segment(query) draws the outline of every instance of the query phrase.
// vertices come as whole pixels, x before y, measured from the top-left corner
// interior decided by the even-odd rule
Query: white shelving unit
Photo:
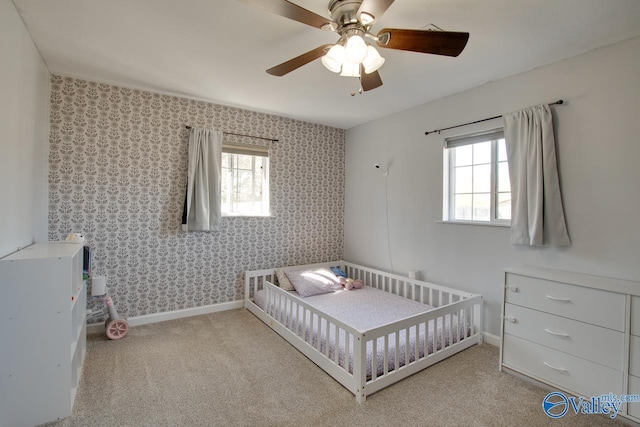
[[[0,335],[0,426],[32,426],[69,416],[72,410],[86,350],[86,286],[82,278],[83,256],[83,245],[63,242],[35,243],[0,260],[0,318],[2,322]]]

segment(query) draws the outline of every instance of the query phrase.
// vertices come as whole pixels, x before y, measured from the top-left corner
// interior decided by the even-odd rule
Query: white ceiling
[[[384,27],[419,29],[433,23],[446,31],[467,31],[471,38],[461,56],[453,58],[384,49],[378,49],[387,60],[379,72],[384,82],[382,87],[353,97],[349,94],[358,86],[355,80],[331,73],[317,60],[283,77],[269,76],[264,70],[326,43],[334,43],[338,36],[252,7],[235,0],[13,0],[52,73],[214,102],[347,129],[395,112],[600,47],[640,35],[640,0],[397,0],[373,28],[373,33]],[[326,17],[328,0],[294,0],[299,5]]]

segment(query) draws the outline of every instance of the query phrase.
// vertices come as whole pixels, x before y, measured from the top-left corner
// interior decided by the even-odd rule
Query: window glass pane
[[[490,221],[491,217],[491,199],[490,194],[473,194],[473,220],[480,221]]]
[[[455,166],[460,166],[471,165],[472,163],[473,145],[467,145],[455,148],[454,147],[455,153]]]
[[[252,194],[253,173],[249,170],[247,171],[243,170],[239,170],[238,173],[238,184],[237,182],[238,187],[237,192],[244,196],[248,196]],[[242,199],[246,201],[246,198]]]
[[[485,165],[477,166],[473,166],[473,192],[476,193],[480,192],[485,193],[491,192],[491,167],[490,163]]]
[[[237,156],[238,168],[241,169],[246,169],[250,170],[252,167],[252,157],[254,156],[244,155],[240,155],[234,154],[234,156]]]
[[[256,173],[260,174],[262,172],[260,172],[263,166],[263,160],[267,158],[255,156],[254,158]]]
[[[509,171],[507,162],[498,162],[498,168],[497,187],[499,192],[510,192],[510,188]]]
[[[262,188],[263,172],[264,174],[263,165],[263,157],[256,157],[255,160],[255,168],[254,181],[255,191],[259,194],[261,194]]]
[[[472,220],[472,195],[455,195],[454,219],[459,220]]]
[[[455,169],[455,193],[472,193],[472,166],[466,166],[464,167],[459,167]]]
[[[225,190],[228,185],[229,185],[232,178],[232,169],[226,168],[222,168],[221,173],[221,186],[223,191]]]
[[[263,194],[263,187],[268,190],[268,177],[266,173],[268,162],[268,157],[222,152],[221,187],[221,206],[223,215],[263,215],[268,214],[268,194]]]
[[[511,219],[511,193],[499,193],[497,199],[497,219]]]
[[[253,190],[255,197],[256,201],[257,200],[261,199],[262,189],[262,177],[261,170],[258,170],[255,175],[254,180],[254,186]]]
[[[224,213],[229,213],[230,211],[230,205],[228,201],[228,194],[224,192],[222,192],[221,199],[222,199],[221,208],[221,212]]]
[[[498,161],[506,161],[508,160],[507,156],[505,139],[501,139],[497,141],[498,145]]]
[[[473,148],[473,164],[491,163],[491,140],[486,142],[478,143],[471,145]]]
[[[499,220],[510,220],[511,212],[509,174],[505,138],[497,139],[495,134],[479,136],[471,134],[456,138],[456,144],[464,144],[446,151],[450,156],[451,161],[446,164],[448,177],[449,188],[444,188],[445,196],[450,202],[447,219],[453,220],[487,222]]]

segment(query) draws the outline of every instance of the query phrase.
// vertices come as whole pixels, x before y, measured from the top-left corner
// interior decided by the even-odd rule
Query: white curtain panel
[[[552,116],[549,105],[540,105],[503,115],[505,137],[509,167],[512,203],[511,240],[512,244],[536,246],[568,246],[570,242],[566,226],[558,175]]]
[[[188,151],[188,179],[186,207],[187,215],[187,223],[182,225],[185,231],[219,231],[221,215],[221,161],[223,133],[221,131],[204,129],[192,128],[190,132]]]

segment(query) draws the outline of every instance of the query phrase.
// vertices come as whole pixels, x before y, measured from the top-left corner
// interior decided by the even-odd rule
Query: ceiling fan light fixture
[[[354,77],[360,77],[360,64],[358,63],[346,62],[342,65],[342,70],[339,76]]]
[[[356,34],[351,35],[347,41],[345,51],[345,62],[357,64],[361,63],[367,55],[367,46],[363,39],[360,35]]]
[[[367,55],[362,63],[366,74],[369,74],[377,70],[384,64],[385,60],[378,52],[373,46],[369,45],[367,47]]]
[[[332,46],[329,50],[321,59],[322,64],[330,71],[336,73],[340,73],[345,56],[345,49],[341,44],[337,44]]]
[[[363,26],[365,26],[373,24],[375,20],[375,17],[369,13],[363,11],[360,15],[360,21]]]

